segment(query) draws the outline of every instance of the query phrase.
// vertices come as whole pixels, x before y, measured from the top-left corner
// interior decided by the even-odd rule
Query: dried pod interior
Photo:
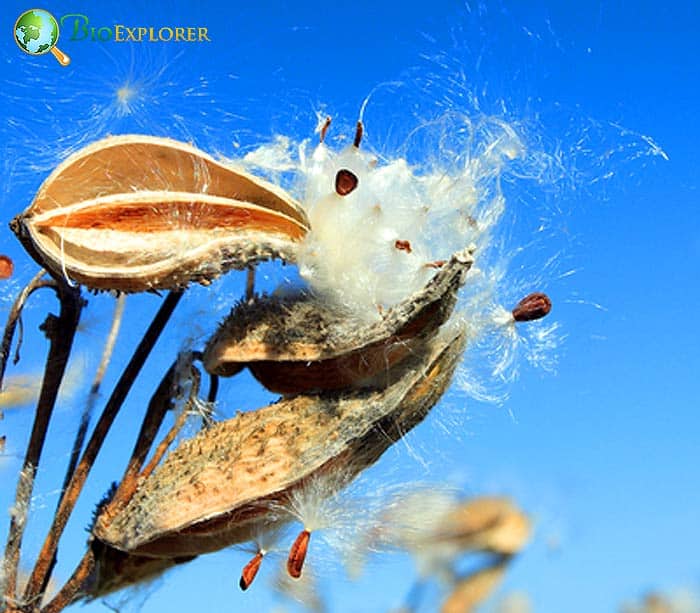
[[[269,390],[289,394],[321,389],[329,390],[354,387],[382,385],[388,369],[405,359],[436,332],[449,318],[453,311],[458,292],[472,263],[471,250],[465,250],[454,255],[424,288],[386,312],[379,322],[367,324],[310,295],[289,299],[272,296],[242,303],[235,308],[208,344],[204,356],[204,364],[209,372],[225,376],[233,375],[246,365]]]
[[[67,159],[45,181],[30,207],[13,221],[13,228],[34,258],[53,273],[73,279],[91,288],[132,291],[180,287],[192,281],[206,281],[231,268],[242,268],[254,261],[275,257],[294,261],[295,246],[308,232],[308,222],[302,208],[281,189],[247,173],[229,167],[191,146],[172,139],[135,135],[108,138],[95,142]]]

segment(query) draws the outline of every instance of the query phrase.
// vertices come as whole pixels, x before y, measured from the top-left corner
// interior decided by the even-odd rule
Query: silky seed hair
[[[450,112],[420,124],[409,133],[403,145],[385,154],[376,152],[370,122],[355,130],[330,123],[327,117],[319,118],[319,139],[308,139],[297,144],[290,137],[280,137],[248,153],[243,160],[256,172],[281,179],[307,212],[310,228],[296,256],[301,276],[312,290],[332,308],[352,313],[355,319],[380,321],[389,308],[421,288],[457,250],[474,245],[474,264],[460,296],[456,315],[468,329],[471,358],[477,366],[460,376],[463,391],[482,400],[503,401],[519,362],[513,358],[527,345],[526,355],[531,363],[548,368],[556,357],[556,346],[561,337],[555,324],[527,323],[513,328],[509,287],[512,275],[504,275],[513,252],[503,234],[510,224],[503,219],[508,207],[521,207],[508,183],[540,182],[548,160],[535,143],[532,149],[525,129],[496,117]],[[529,280],[530,293],[543,290],[541,274]],[[340,149],[334,143],[343,141],[351,143]],[[499,315],[507,313],[507,326]]]

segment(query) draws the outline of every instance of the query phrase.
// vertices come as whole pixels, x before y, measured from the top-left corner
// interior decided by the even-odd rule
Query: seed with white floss
[[[264,556],[264,552],[258,551],[255,555],[246,565],[243,569],[241,575],[239,582],[240,590],[245,591],[248,589],[254,580],[258,572]]]

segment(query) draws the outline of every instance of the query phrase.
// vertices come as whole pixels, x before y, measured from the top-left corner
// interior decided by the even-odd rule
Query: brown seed
[[[264,554],[261,552],[257,552],[254,556],[243,569],[242,572],[239,583],[240,589],[244,591],[249,588],[256,576],[260,567]]]
[[[12,259],[4,255],[0,255],[0,279],[7,279],[11,277],[13,273],[14,267]]]
[[[397,250],[400,250],[405,251],[410,254],[412,251],[410,241],[406,240],[396,240],[394,245]]]
[[[295,260],[296,245],[309,230],[308,220],[300,205],[279,188],[259,178],[231,168],[192,146],[171,139],[136,135],[103,138],[77,152],[57,167],[42,185],[30,207],[12,221],[11,226],[29,253],[54,275],[67,277],[94,289],[129,291],[182,288],[191,282],[206,282],[231,269],[242,269],[258,261],[277,257],[289,261]]]
[[[370,324],[360,322],[343,312],[307,295],[284,299],[273,296],[239,304],[220,327],[205,349],[203,363],[208,372],[222,376],[232,376],[247,366],[256,378],[271,391],[287,394],[380,386],[384,384],[388,370],[408,357],[434,335],[452,314],[458,291],[464,282],[472,261],[471,251],[465,250],[458,253],[418,292],[383,313],[380,321]]]
[[[290,550],[287,562],[287,570],[290,577],[297,579],[301,577],[301,576],[310,538],[310,532],[304,529],[297,537]]]
[[[512,311],[513,319],[519,322],[531,321],[543,318],[551,311],[552,304],[550,298],[545,294],[540,292],[536,292],[530,294],[521,300]]]
[[[425,267],[430,268],[439,269],[443,267],[447,261],[443,260],[435,260],[437,261],[430,262],[425,264]]]
[[[364,131],[362,120],[358,120],[356,126],[356,130],[353,143],[353,146],[357,148],[360,146]]]
[[[323,125],[320,132],[320,143],[323,143],[327,134],[327,132],[331,124],[332,120],[330,116],[327,116]]]
[[[349,194],[354,190],[355,190],[358,184],[358,177],[348,169],[342,169],[337,172],[335,182],[335,191],[341,196],[345,196]]]

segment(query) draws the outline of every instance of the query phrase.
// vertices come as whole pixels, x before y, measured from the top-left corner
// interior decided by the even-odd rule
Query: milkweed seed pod
[[[100,598],[118,590],[154,579],[170,568],[191,561],[195,556],[187,556],[170,558],[133,555],[110,547],[95,539],[91,544],[96,562],[95,569],[81,589],[76,599],[84,597],[91,599]]]
[[[242,269],[256,261],[273,258],[294,261],[296,245],[307,233],[309,225],[302,208],[281,189],[257,177],[229,167],[190,145],[171,139],[139,135],[107,137],[82,149],[61,163],[42,185],[29,208],[13,220],[11,226],[31,255],[54,275],[67,277],[93,289],[131,291],[181,288],[193,281],[205,283],[230,269]]]
[[[463,502],[447,514],[438,524],[429,539],[433,544],[446,543],[462,551],[472,550],[489,552],[506,555],[511,555],[520,551],[525,545],[530,535],[530,522],[526,515],[507,498],[481,497]]]
[[[501,561],[477,570],[459,579],[455,584],[453,590],[441,606],[440,613],[470,613],[476,610],[478,606],[492,594],[502,580],[507,566],[507,561]]]
[[[389,386],[379,391],[357,391],[353,393],[297,396],[217,424],[180,445],[137,489],[132,499],[114,516],[98,515],[93,531],[94,536],[109,547],[137,555],[171,558],[196,555],[221,549],[229,545],[250,540],[279,516],[275,509],[312,478],[322,475],[338,475],[338,489],[380,457],[385,450],[423,419],[447,387],[464,347],[465,336],[461,333],[454,336],[434,339],[422,353],[414,355],[393,371]]]
[[[309,295],[288,299],[272,296],[241,303],[232,312],[209,342],[204,353],[204,366],[212,374],[231,377],[247,365],[255,377],[271,391],[287,394],[303,393],[315,390],[334,390],[384,385],[387,372],[426,343],[451,316],[460,289],[473,262],[471,249],[466,249],[455,254],[427,284],[424,288],[384,313],[380,321],[368,324]]]

